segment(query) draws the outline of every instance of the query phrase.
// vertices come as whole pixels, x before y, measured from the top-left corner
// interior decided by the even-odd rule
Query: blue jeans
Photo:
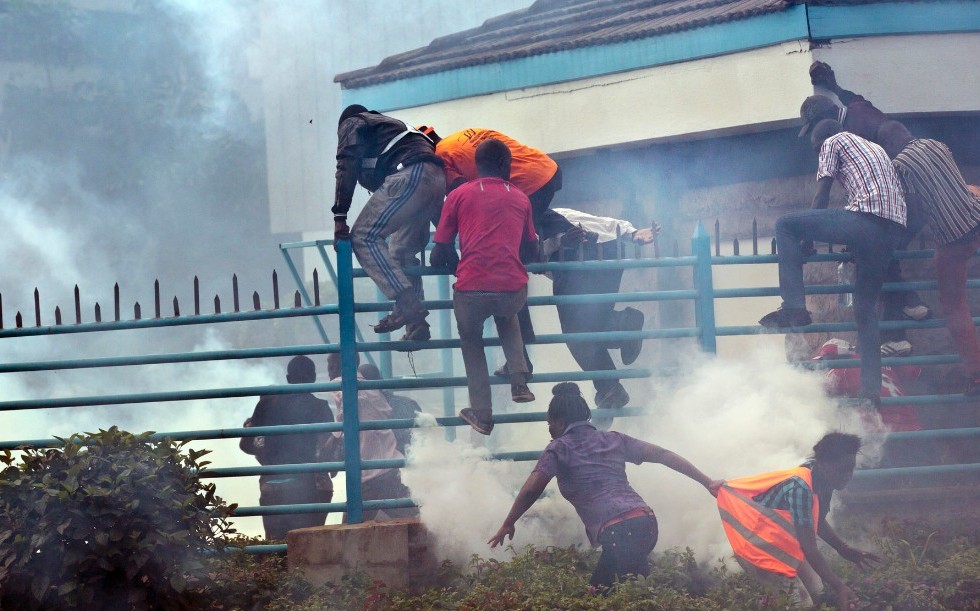
[[[900,245],[904,235],[904,226],[872,214],[839,209],[817,209],[786,214],[777,221],[775,230],[779,265],[779,285],[784,308],[805,308],[805,299],[803,273],[803,253],[800,241],[811,240],[846,245],[856,264],[856,275],[854,295],[854,312],[858,336],[858,350],[862,359],[860,397],[879,397],[881,384],[880,331],[876,311],[877,301],[894,249]]]

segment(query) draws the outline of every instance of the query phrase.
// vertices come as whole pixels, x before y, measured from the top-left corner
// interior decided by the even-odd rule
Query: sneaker
[[[492,420],[492,413],[490,410],[478,411],[471,408],[464,408],[459,412],[459,417],[471,426],[474,430],[483,435],[489,436],[494,428],[494,424]]]
[[[800,327],[812,324],[812,319],[810,313],[804,308],[786,308],[782,307],[777,310],[766,315],[758,321],[762,327],[772,328]]]
[[[409,323],[405,326],[406,331],[399,341],[427,341],[431,339],[430,325],[423,320],[422,322]],[[406,348],[402,347],[395,349],[400,352],[411,352],[415,348]]]
[[[535,401],[536,397],[530,390],[526,384],[522,383],[512,383],[511,386],[512,401],[516,403],[526,403]]]
[[[925,305],[919,305],[915,306],[907,306],[902,308],[903,315],[911,320],[920,321],[927,319],[931,316],[931,310]]]
[[[617,384],[601,393],[597,393],[595,399],[596,407],[602,409],[620,409],[629,404],[630,397],[625,388],[621,384]]]
[[[902,340],[898,341],[891,341],[883,343],[880,348],[881,355],[887,357],[900,357],[909,355],[912,350],[912,346],[910,342],[906,340]]]
[[[417,310],[414,315],[408,315],[396,309],[391,311],[388,315],[381,319],[378,324],[373,326],[375,333],[389,333],[411,324],[423,323],[429,312],[425,309]],[[425,324],[426,328],[429,325]]]
[[[623,312],[623,331],[640,331],[643,327],[645,316],[640,310],[630,307],[626,307]],[[642,348],[642,339],[638,338],[633,340],[626,340],[620,348],[621,357],[624,365],[629,365],[633,363],[639,355]]]

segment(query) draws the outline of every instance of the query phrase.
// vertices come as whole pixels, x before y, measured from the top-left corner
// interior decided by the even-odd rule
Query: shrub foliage
[[[210,584],[209,557],[226,545],[226,536],[234,532],[227,519],[233,506],[227,506],[215,494],[215,484],[202,484],[195,473],[208,462],[199,460],[209,452],[184,448],[184,443],[150,440],[149,433],[135,435],[113,428],[60,440],[60,448],[0,452],[0,459],[6,466],[0,474],[0,609],[171,609],[201,607]]]

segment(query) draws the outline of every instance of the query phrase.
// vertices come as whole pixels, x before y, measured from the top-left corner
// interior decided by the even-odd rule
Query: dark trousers
[[[811,240],[846,245],[853,255],[856,266],[856,277],[854,295],[854,313],[858,337],[858,349],[862,360],[860,397],[879,397],[881,384],[880,332],[877,313],[877,302],[893,250],[900,245],[905,235],[905,228],[899,224],[871,214],[838,209],[817,209],[786,214],[777,221],[775,231],[777,244],[780,294],[785,308],[805,308],[802,240]]]
[[[623,330],[622,317],[624,311],[615,309],[615,302],[581,304],[560,304],[556,305],[562,333],[617,331]],[[587,272],[573,271],[553,271],[553,295],[611,294],[619,292],[623,269]],[[619,343],[593,342],[569,342],[567,346],[576,362],[583,371],[611,371],[617,368],[609,353],[609,348],[620,348]],[[594,380],[596,392],[601,393],[620,384],[618,380]],[[615,258],[615,242],[609,242],[603,245],[603,259]],[[587,259],[596,259],[594,255]]]
[[[923,305],[923,301],[916,291],[910,290],[906,291],[882,292],[880,299],[882,307],[881,321],[900,321],[906,319],[902,308]],[[893,258],[888,267],[884,282],[889,283],[899,283],[904,281],[899,261]],[[902,329],[881,331],[881,342],[903,341],[907,339],[906,331]],[[905,250],[914,236],[908,232],[898,249]]]
[[[392,469],[386,473],[362,483],[362,501],[409,498],[410,492],[400,479],[400,470]],[[376,510],[366,510],[362,512],[362,519],[366,521],[376,519],[380,511],[393,518],[413,517],[419,515],[418,507],[404,507],[402,508],[391,508]],[[347,522],[345,513],[343,522]]]
[[[260,506],[269,506],[295,504],[326,503],[332,502],[333,490],[317,490],[313,474],[297,474],[289,477],[260,478]],[[324,525],[329,513],[303,513],[280,515],[262,515],[266,540],[284,540],[288,531],[297,529]]]
[[[597,537],[602,549],[599,560],[590,580],[590,584],[595,587],[608,587],[628,575],[648,576],[649,572],[648,556],[655,547],[658,537],[658,525],[655,516],[644,516],[623,521],[603,529]]]

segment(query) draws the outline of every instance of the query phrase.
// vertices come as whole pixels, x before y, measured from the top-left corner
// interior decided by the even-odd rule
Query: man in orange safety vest
[[[726,481],[719,491],[717,500],[724,528],[735,553],[736,559],[746,572],[767,585],[791,589],[796,600],[804,606],[812,606],[812,598],[820,593],[820,579],[836,591],[840,609],[848,609],[855,595],[844,581],[833,572],[817,547],[816,536],[820,537],[844,558],[864,568],[872,560],[879,560],[876,555],[849,546],[835,533],[826,520],[833,492],[844,488],[852,477],[861,440],[855,434],[831,433],[824,436],[813,448],[813,458],[796,468]]]

